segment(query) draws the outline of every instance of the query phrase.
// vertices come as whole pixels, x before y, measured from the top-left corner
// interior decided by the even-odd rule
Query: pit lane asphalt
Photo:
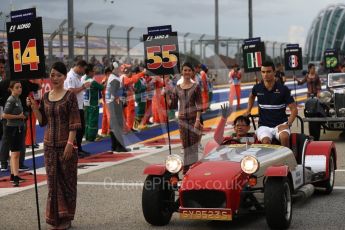
[[[166,156],[165,152],[120,164],[82,175],[78,176],[78,189],[77,210],[72,229],[186,229],[268,229],[263,213],[243,216],[231,222],[191,221],[180,220],[176,212],[169,225],[162,227],[152,227],[144,219],[141,209],[141,201],[142,183],[146,177],[142,173],[144,167],[152,163],[161,163]],[[339,139],[339,132],[333,131],[326,134],[321,135],[321,140],[332,140],[336,142],[338,158],[338,168],[343,171],[336,171],[336,185],[341,189],[335,189],[331,195],[321,195],[315,194],[304,202],[295,203],[293,207],[293,217],[290,229],[345,229],[344,222],[345,211],[345,159],[344,154],[345,144],[344,139]],[[0,229],[37,229],[37,224],[34,188],[25,191],[6,196],[0,198]],[[46,228],[44,219],[47,190],[47,185],[39,186],[39,199],[42,229]],[[180,149],[173,149],[173,153],[179,153]],[[208,140],[202,140],[204,144]],[[104,185],[105,181],[109,185]]]

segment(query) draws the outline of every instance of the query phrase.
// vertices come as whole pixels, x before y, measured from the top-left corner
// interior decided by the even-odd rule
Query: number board
[[[8,55],[9,55],[10,70],[11,72],[10,78],[13,80],[26,79],[37,79],[45,77],[45,67],[44,46],[43,41],[42,18],[39,17],[32,20],[27,21],[15,22],[7,22]]]
[[[174,74],[179,73],[180,68],[179,55],[179,50],[178,43],[177,32],[169,32],[171,33],[157,34],[148,34],[143,36],[145,56],[146,67],[149,75],[159,75]]]
[[[284,49],[284,54],[285,70],[302,70],[303,68],[302,55],[302,51],[301,47],[298,47],[298,45],[295,47],[288,47]]]
[[[338,54],[336,50],[334,49],[328,49],[324,52],[324,56],[325,68],[330,70],[336,68],[339,62],[338,59]]]
[[[260,71],[261,69],[262,62],[264,61],[265,57],[265,47],[264,42],[259,41],[261,42],[250,43],[246,43],[242,45],[243,56],[244,64],[244,71],[247,72],[253,72]]]

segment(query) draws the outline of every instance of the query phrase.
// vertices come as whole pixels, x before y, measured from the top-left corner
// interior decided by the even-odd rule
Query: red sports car
[[[214,141],[210,141],[205,147],[204,157],[192,166],[183,177],[179,173],[183,167],[183,159],[177,155],[168,155],[165,164],[150,165],[143,171],[147,176],[144,185],[142,196],[142,206],[144,217],[148,223],[159,226],[168,224],[174,212],[178,212],[181,219],[192,219],[230,221],[239,214],[252,213],[256,211],[265,212],[267,223],[272,228],[284,229],[290,226],[292,214],[292,201],[294,197],[307,197],[312,195],[316,186],[324,194],[330,194],[333,190],[337,157],[335,145],[332,141],[314,141],[304,134],[291,133],[291,149],[278,145],[270,145],[243,143],[239,140],[233,140],[229,143],[218,144]]]

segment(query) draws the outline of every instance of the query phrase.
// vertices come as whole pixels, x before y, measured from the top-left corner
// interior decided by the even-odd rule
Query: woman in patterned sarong
[[[64,82],[67,72],[66,66],[61,61],[53,64],[50,75],[52,90],[46,93],[43,98],[39,108],[34,102],[32,97],[27,99],[41,126],[47,126],[44,135],[44,150],[45,164],[47,176],[48,194],[46,210],[46,221],[48,225],[48,229],[67,229],[71,227],[71,222],[74,218],[76,206],[77,184],[77,150],[75,146],[75,142],[76,130],[82,127],[81,126],[76,95],[75,94],[63,88]]]
[[[180,135],[184,152],[184,168],[183,172],[186,173],[190,166],[198,160],[198,145],[200,137],[202,126],[200,122],[200,117],[202,109],[202,105],[201,92],[200,88],[197,83],[192,83],[191,78],[194,74],[194,70],[193,66],[189,63],[185,63],[182,67],[183,83],[176,86],[172,95],[172,104],[171,109],[176,108],[178,99],[179,105],[178,116],[178,120]]]

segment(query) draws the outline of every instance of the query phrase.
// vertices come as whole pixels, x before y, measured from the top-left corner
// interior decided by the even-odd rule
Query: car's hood
[[[245,156],[249,155],[253,156],[257,158],[260,164],[260,170],[259,174],[263,173],[263,170],[270,165],[285,164],[293,167],[297,164],[294,156],[291,149],[278,145],[256,144],[251,145],[239,144],[234,145],[226,145],[218,147],[217,149],[211,152],[200,161],[202,162],[215,161],[240,162]]]
[[[238,184],[239,181],[242,181],[243,177],[247,176],[241,169],[239,162],[221,161],[208,161],[204,162],[200,162],[190,169],[187,173],[183,179],[181,186],[181,190],[198,190],[202,189],[215,190],[213,189],[220,190],[237,189],[241,189],[243,184],[242,183]],[[235,186],[241,186],[236,188]]]
[[[269,166],[276,165],[286,165],[293,170],[296,167],[297,163],[291,149],[277,145],[272,145],[254,144],[250,146],[243,144],[234,145],[221,146],[207,155],[192,167],[185,176],[182,182],[181,187],[182,190],[214,189],[220,189],[222,190],[232,188],[236,186],[236,189],[241,189],[237,186],[242,186],[246,181],[248,175],[241,170],[240,163],[243,158],[248,155],[255,156],[258,160],[260,165],[259,169],[255,174],[256,176],[261,177]]]

